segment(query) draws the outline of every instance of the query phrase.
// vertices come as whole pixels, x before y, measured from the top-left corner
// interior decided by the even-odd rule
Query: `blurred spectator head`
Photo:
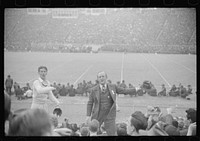
[[[49,114],[44,110],[42,109],[28,109],[30,110],[26,110],[22,112],[21,112],[12,118],[12,119],[9,123],[9,135],[14,136],[45,136],[52,135],[52,126]]]
[[[117,135],[120,136],[126,136],[127,134],[127,125],[124,123],[119,123],[117,126]]]
[[[10,78],[10,75],[8,75],[8,78]]]
[[[181,131],[184,127],[184,121],[179,121],[178,123],[178,127]]]
[[[137,111],[135,112],[131,115],[131,116],[128,121],[127,132],[130,136],[131,135],[130,130],[131,128],[132,132],[136,131],[137,132],[141,129],[145,130],[147,127],[147,119],[142,112],[138,111]]]
[[[8,118],[11,112],[10,109],[11,111],[11,101],[10,96],[6,93],[8,92],[4,91],[4,123],[7,119],[8,121]]]
[[[82,136],[89,136],[89,128],[87,127],[84,127],[80,128],[81,137]]]
[[[89,130],[94,133],[97,132],[98,132],[99,128],[99,121],[95,119],[93,119],[89,124]]]
[[[188,108],[190,109],[186,110],[187,116],[186,114],[187,119],[191,121],[191,123],[197,122],[196,121],[196,110],[192,108]]]
[[[79,129],[77,124],[76,123],[72,123],[74,124],[71,124],[71,130],[74,132],[78,131],[78,129]]]
[[[127,130],[124,128],[122,128],[118,126],[117,129],[117,135],[120,136],[126,136],[127,134]]]
[[[160,117],[160,121],[162,121],[168,124],[172,125],[172,123],[174,120],[172,115],[171,114],[167,114],[167,115]]]

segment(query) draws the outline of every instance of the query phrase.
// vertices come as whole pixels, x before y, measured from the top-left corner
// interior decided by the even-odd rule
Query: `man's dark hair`
[[[192,123],[196,122],[196,110],[192,108],[188,108],[190,109],[186,110],[187,115],[186,116],[189,121],[190,119]]]
[[[40,69],[45,69],[47,72],[48,70],[46,66],[40,66],[39,68],[38,66],[38,71],[39,73]]]

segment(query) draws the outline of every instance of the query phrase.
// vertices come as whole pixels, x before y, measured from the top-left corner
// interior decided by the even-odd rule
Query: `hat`
[[[147,119],[142,112],[138,111],[134,112],[131,116],[132,118],[131,119],[131,124],[137,129],[135,130],[144,129],[144,131],[147,127]]]
[[[159,107],[147,106],[147,110],[148,114],[157,114],[161,112],[160,108]]]
[[[56,115],[60,116],[62,115],[62,111],[61,108],[56,108],[53,110],[53,114],[58,114]]]

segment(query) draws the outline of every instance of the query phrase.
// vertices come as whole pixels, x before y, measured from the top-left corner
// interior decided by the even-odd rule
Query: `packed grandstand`
[[[4,50],[9,51],[38,51],[61,52],[89,52],[94,51],[98,52],[103,51],[123,52],[148,53],[167,53],[190,54],[196,54],[196,11],[192,8],[97,8],[99,9],[91,8],[66,8],[62,9],[52,8],[44,9],[46,8],[30,8],[26,9],[5,9],[5,43]]]

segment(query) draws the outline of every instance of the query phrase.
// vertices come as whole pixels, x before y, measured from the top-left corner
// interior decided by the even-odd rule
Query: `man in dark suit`
[[[116,116],[116,96],[117,92],[119,94],[123,93],[124,94],[136,93],[136,91],[134,88],[132,89],[127,88],[127,89],[120,87],[119,87],[114,84],[105,83],[107,82],[107,75],[104,71],[97,73],[97,79],[99,83],[91,89],[91,93],[89,96],[89,100],[87,104],[87,114],[86,123],[89,123],[92,119],[96,119],[99,121],[100,125],[104,122],[105,128],[108,135],[109,136],[113,136],[117,135],[116,132],[116,122],[115,124]]]
[[[10,95],[11,95],[11,91],[13,84],[13,80],[9,74],[5,82],[6,90],[6,92]]]

